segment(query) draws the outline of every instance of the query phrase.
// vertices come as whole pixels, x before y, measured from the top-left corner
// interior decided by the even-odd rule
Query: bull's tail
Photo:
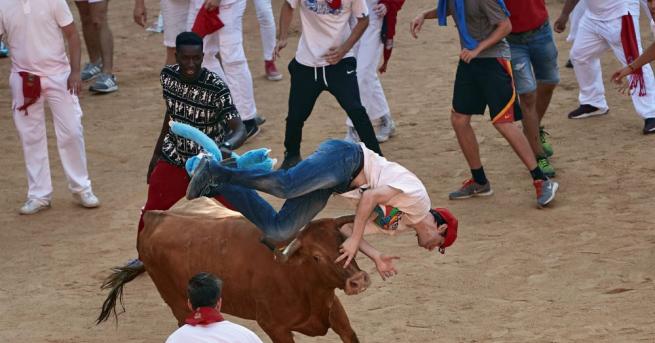
[[[103,303],[101,312],[96,321],[96,325],[100,324],[108,319],[112,312],[117,321],[118,314],[116,310],[117,299],[120,304],[124,313],[125,309],[123,303],[123,288],[125,284],[131,281],[141,274],[145,272],[145,268],[142,262],[138,260],[129,262],[125,266],[121,266],[112,268],[112,273],[106,278],[101,287],[102,290],[109,289],[110,291],[106,299]]]

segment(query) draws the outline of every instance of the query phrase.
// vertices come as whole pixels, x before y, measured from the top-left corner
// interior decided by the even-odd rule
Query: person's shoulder
[[[183,325],[176,330],[169,336],[165,342],[166,343],[181,343],[186,341],[185,338],[185,334],[187,330],[188,332],[189,325]]]

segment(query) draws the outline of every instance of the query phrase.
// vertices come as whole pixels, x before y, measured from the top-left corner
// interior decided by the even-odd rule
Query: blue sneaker
[[[9,55],[9,51],[8,47],[3,43],[5,42],[0,41],[0,58],[8,57]]]

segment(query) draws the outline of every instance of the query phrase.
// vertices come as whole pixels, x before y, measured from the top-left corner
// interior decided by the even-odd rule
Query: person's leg
[[[554,41],[550,25],[547,25],[539,32],[531,42],[530,57],[537,82],[536,97],[536,103],[535,107],[539,120],[540,125],[549,105],[555,88],[560,81],[559,68],[557,63],[558,53],[557,47]]]
[[[113,74],[113,54],[114,46],[113,35],[108,23],[107,17],[109,0],[103,0],[105,1],[91,2],[88,3],[93,25],[96,30],[102,59],[102,69],[103,73],[111,75]]]
[[[265,61],[269,61],[273,60],[273,54],[276,42],[276,25],[272,7],[271,0],[253,0],[255,7],[257,19],[259,24],[263,56]]]
[[[645,90],[645,94],[640,94],[640,89],[636,89],[632,90],[631,96],[634,107],[636,111],[644,120],[650,118],[655,118],[655,80],[651,66],[647,62],[642,68]],[[627,65],[625,54],[621,41],[621,17],[615,21],[611,21],[603,22],[601,34],[607,39],[616,58],[623,66]],[[639,28],[639,21],[637,16],[632,16],[635,30],[636,40],[638,45],[639,55],[642,51]],[[633,76],[631,74],[628,79],[631,81]]]
[[[161,0],[161,8],[160,8],[164,23],[164,45],[166,48],[166,56],[165,65],[176,64],[175,55],[175,41],[178,34],[185,31],[187,22],[189,6],[189,0]]]
[[[288,70],[291,78],[288,105],[288,114],[286,119],[286,123],[284,144],[286,152],[285,160],[292,157],[299,157],[302,138],[302,131],[304,123],[312,112],[316,100],[324,88],[323,83],[315,79],[314,74],[315,68],[305,66],[292,59],[288,66]]]
[[[102,58],[100,44],[100,37],[97,26],[93,23],[93,16],[91,12],[91,6],[87,0],[80,1],[74,1],[78,10],[82,27],[83,36],[89,57],[89,62],[100,65],[102,62]]]
[[[225,184],[220,187],[220,192],[229,203],[233,205],[235,209],[241,213],[264,233],[265,238],[277,242],[281,242],[287,240],[292,237],[307,224],[324,208],[332,194],[332,190],[328,189],[319,189],[296,198],[287,199],[278,213],[273,207],[255,192],[254,190],[230,184]]]
[[[154,210],[168,210],[184,196],[189,182],[189,178],[184,168],[176,166],[164,161],[159,161],[151,173],[146,202],[141,211],[138,227],[138,233],[144,228],[143,215],[145,211]]]
[[[373,127],[365,109],[360,100],[359,89],[356,72],[357,64],[354,57],[350,57],[344,59],[337,64],[332,66],[326,67],[326,79],[328,91],[335,96],[340,105],[346,112],[348,116],[352,121],[358,135],[367,148],[383,156],[373,128]]]
[[[200,165],[195,172],[189,187],[187,197],[192,198],[203,195],[210,196],[216,192],[221,193],[222,184],[232,184],[261,191],[285,199],[296,198],[321,189],[330,189],[331,192],[340,191],[347,189],[355,172],[362,163],[363,154],[360,145],[336,140],[329,140],[322,143],[317,150],[307,158],[288,170],[266,171],[247,169],[232,169],[224,167],[213,161],[206,165]]]
[[[88,173],[82,122],[82,111],[80,106],[78,96],[70,94],[67,88],[68,73],[60,75],[42,78],[43,95],[51,108],[57,140],[57,145],[62,165],[69,183],[69,189],[72,193],[77,194],[83,193],[91,191],[91,182],[89,179]]]
[[[451,123],[456,135],[457,140],[460,147],[470,169],[474,170],[482,167],[479,151],[479,146],[473,129],[470,123],[472,115],[459,113],[455,111],[451,111]]]
[[[24,104],[24,100],[22,86],[22,80],[18,73],[12,72],[9,79],[12,95],[12,106],[14,122],[22,145],[26,168],[28,185],[28,189],[27,198],[42,201],[44,204],[49,203],[52,193],[52,187],[48,153],[44,105],[44,97],[42,96],[33,104],[27,108],[27,112],[18,110],[18,108]]]
[[[609,46],[604,38],[598,34],[598,21],[593,20],[585,15],[581,20],[577,35],[570,53],[571,59],[574,65],[574,72],[580,88],[579,97],[580,104],[592,106],[598,109],[590,114],[569,114],[569,118],[581,118],[606,113],[608,106],[604,94],[604,89],[600,59],[600,55],[607,50]]]
[[[225,26],[218,31],[220,41],[219,50],[223,67],[225,74],[225,80],[229,87],[236,107],[243,121],[253,120],[257,113],[254,96],[253,82],[243,47],[243,38],[242,29],[243,17],[246,6],[246,0],[241,0],[225,6],[221,5],[219,16]]]

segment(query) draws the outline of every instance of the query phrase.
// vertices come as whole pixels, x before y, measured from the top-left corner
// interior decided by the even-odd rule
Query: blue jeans
[[[267,172],[254,170],[235,170],[212,163],[211,168],[212,173],[222,173],[229,181],[216,187],[206,196],[210,197],[221,194],[240,212],[263,232],[266,238],[275,241],[284,241],[294,236],[299,230],[310,222],[325,206],[332,193],[342,193],[350,190],[350,184],[363,162],[363,153],[360,145],[339,140],[328,140],[321,143],[315,152],[292,168]],[[286,200],[279,212],[253,190],[258,190]]]
[[[552,30],[550,25],[547,21],[541,28],[526,33],[512,34],[507,36],[511,51],[511,61],[515,85],[518,93],[521,94],[531,93],[537,90],[537,83],[556,84],[560,82],[559,69],[557,63],[558,52],[552,34]]]

